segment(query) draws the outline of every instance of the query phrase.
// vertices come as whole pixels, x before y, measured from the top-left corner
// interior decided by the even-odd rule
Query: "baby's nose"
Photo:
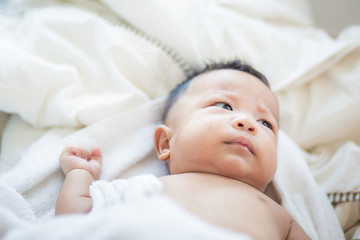
[[[251,134],[255,134],[257,131],[256,125],[249,119],[247,118],[237,118],[233,120],[233,127],[237,129],[247,131],[251,133]]]

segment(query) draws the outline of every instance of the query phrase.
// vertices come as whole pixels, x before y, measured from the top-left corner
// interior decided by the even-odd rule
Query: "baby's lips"
[[[250,153],[254,154],[253,147],[253,145],[251,141],[247,138],[243,136],[238,136],[240,137],[237,137],[225,143],[230,144],[235,144],[235,145],[237,144],[242,146],[246,148]]]

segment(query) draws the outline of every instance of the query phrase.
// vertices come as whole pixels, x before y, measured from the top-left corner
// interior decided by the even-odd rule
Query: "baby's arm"
[[[60,166],[66,177],[56,204],[55,214],[57,215],[61,214],[76,213],[85,213],[90,211],[92,206],[92,201],[89,194],[89,187],[93,181],[99,179],[102,165],[102,156],[98,147],[94,147],[90,150],[77,147],[71,146],[64,149],[60,156]]]

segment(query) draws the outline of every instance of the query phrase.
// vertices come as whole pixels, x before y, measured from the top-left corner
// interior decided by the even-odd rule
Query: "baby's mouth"
[[[240,136],[242,137],[238,137],[224,143],[232,145],[238,145],[244,148],[249,152],[252,154],[254,154],[252,142],[247,138],[245,137]]]

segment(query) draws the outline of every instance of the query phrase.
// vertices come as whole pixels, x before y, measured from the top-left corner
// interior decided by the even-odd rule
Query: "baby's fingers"
[[[92,149],[91,154],[91,159],[92,159],[100,163],[101,165],[102,161],[102,154],[98,146],[94,146]]]
[[[87,149],[83,147],[73,146],[67,146],[62,152],[60,155],[60,158],[65,157],[71,156],[75,156],[86,160],[89,160],[91,156],[91,149]]]

